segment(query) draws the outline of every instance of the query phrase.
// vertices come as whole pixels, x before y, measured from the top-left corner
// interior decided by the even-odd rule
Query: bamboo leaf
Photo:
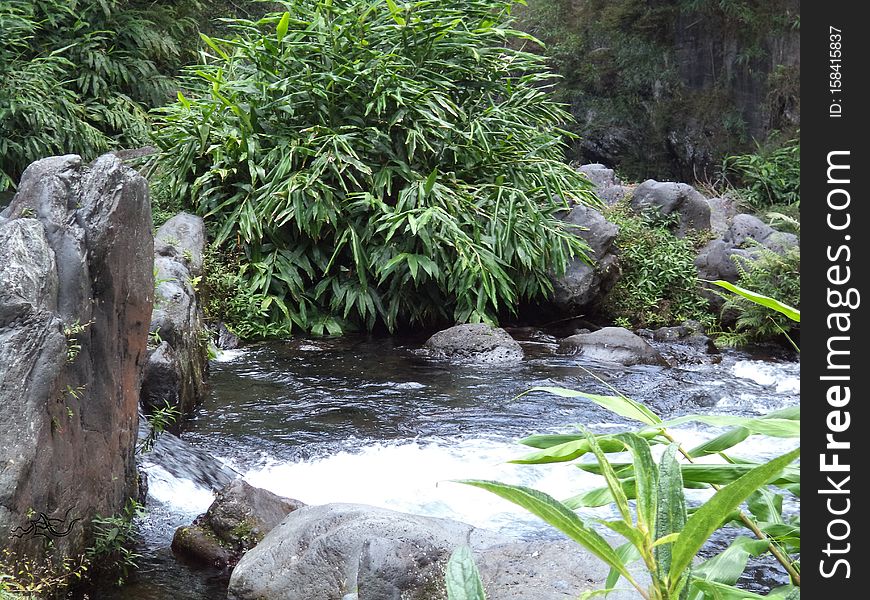
[[[729,282],[722,280],[717,280],[710,283],[726,289],[743,297],[750,301],[778,312],[795,322],[800,322],[800,311],[773,298],[746,289]]]
[[[680,534],[684,527],[687,519],[681,468],[676,458],[679,447],[677,443],[668,446],[660,459],[658,485],[658,505],[655,532],[655,540],[666,538],[676,533]],[[662,544],[654,548],[654,556],[657,569],[657,578],[663,582],[668,581],[668,574],[671,570],[673,548],[673,544]],[[682,571],[676,575],[682,576]]]
[[[626,397],[620,396],[604,396],[577,391],[564,388],[539,386],[532,388],[528,391],[540,391],[567,398],[584,398],[621,416],[641,422],[647,425],[658,425],[662,423],[660,418],[642,404]]]
[[[288,31],[290,18],[290,14],[287,12],[285,12],[278,23],[276,27],[276,31],[277,41],[280,43],[283,39]]]
[[[578,515],[550,496],[542,492],[522,486],[514,486],[492,481],[478,480],[464,480],[459,482],[489,491],[526,509],[580,544],[628,580],[634,580],[619,556],[603,537],[581,519]]]
[[[722,488],[687,520],[678,540],[673,546],[671,563],[668,572],[671,585],[689,568],[696,553],[720,524],[725,516],[735,509],[752,493],[778,474],[800,455],[800,449],[798,448],[753,469],[732,483]]]

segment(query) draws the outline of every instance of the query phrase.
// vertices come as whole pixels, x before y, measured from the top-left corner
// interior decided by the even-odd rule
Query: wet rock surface
[[[524,354],[521,346],[503,329],[494,327],[484,324],[465,324],[455,326],[438,332],[429,338],[424,345],[433,357],[479,364],[502,364],[522,361]]]
[[[137,433],[139,392],[145,365],[147,332],[154,294],[150,205],[146,180],[108,154],[86,166],[78,156],[70,155],[37,160],[23,173],[17,193],[0,218],[0,465],[0,534],[13,554],[45,555],[43,538],[34,534],[34,514],[57,520],[58,529],[69,533],[54,539],[51,552],[66,556],[80,554],[88,543],[85,526],[95,515],[116,515],[130,497],[137,498],[137,475],[134,455]]]
[[[411,515],[369,506],[352,504],[330,504],[302,508],[292,513],[239,562],[230,580],[228,597],[232,600],[309,600],[316,598],[367,600],[441,600],[447,598],[444,586],[444,569],[451,553],[458,545],[469,545],[474,553],[489,597],[493,600],[542,600],[575,598],[603,581],[607,573],[602,563],[570,542],[521,542],[456,521]]]
[[[208,369],[208,347],[210,332],[206,327],[197,291],[203,272],[203,255],[205,248],[205,228],[202,218],[181,212],[169,220],[157,231],[155,242],[154,272],[156,279],[156,297],[150,325],[150,343],[147,372],[142,388],[142,405],[148,411],[169,407],[177,408],[182,414],[190,414],[204,394]]]
[[[606,327],[594,332],[576,334],[560,340],[560,350],[567,352],[577,352],[583,359],[622,364],[628,366],[643,364],[668,366],[667,361],[646,340],[626,329],[621,327]]]

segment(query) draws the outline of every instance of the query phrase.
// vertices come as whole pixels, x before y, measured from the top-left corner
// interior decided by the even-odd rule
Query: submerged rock
[[[240,478],[235,480],[219,491],[206,513],[197,518],[192,525],[178,528],[172,540],[172,550],[190,559],[224,569],[234,566],[242,555],[258,544],[268,532],[281,522],[286,516],[305,505],[299,501],[282,497],[263,489],[254,487]]]
[[[425,342],[425,346],[434,357],[483,364],[499,364],[517,362],[521,361],[524,356],[521,345],[515,340],[503,329],[484,324],[465,324],[452,327],[436,333]]]
[[[129,498],[137,498],[137,474],[135,460],[139,392],[145,364],[147,332],[153,299],[153,244],[147,182],[113,155],[105,155],[86,166],[77,155],[46,158],[30,165],[23,174],[17,193],[0,218],[0,481],[0,538],[15,557],[76,556],[90,543],[88,523],[97,515],[117,515]],[[45,545],[45,520],[65,535],[53,537],[51,546]]]
[[[667,362],[660,353],[641,337],[622,327],[606,327],[594,332],[576,334],[561,340],[560,347],[564,350],[572,350],[577,352],[586,359],[616,363],[628,366],[640,364],[646,364],[668,366]]]
[[[231,577],[228,596],[232,600],[299,600],[352,598],[359,600],[445,600],[444,569],[451,553],[458,545],[470,545],[474,553],[490,600],[543,600],[572,599],[602,583],[607,573],[601,562],[571,542],[520,542],[455,521],[410,515],[364,505],[345,504],[304,507],[292,513],[239,562]]]

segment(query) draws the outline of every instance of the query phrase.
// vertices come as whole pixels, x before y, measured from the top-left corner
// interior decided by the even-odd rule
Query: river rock
[[[628,366],[640,364],[662,365],[667,367],[667,363],[660,353],[641,337],[622,327],[606,327],[594,332],[576,334],[560,340],[560,349],[578,352],[585,359],[622,364]]]
[[[425,342],[425,346],[434,357],[483,364],[499,364],[517,362],[522,360],[524,356],[522,348],[505,330],[480,323],[482,324],[462,324],[440,331],[433,335]]]
[[[702,325],[695,321],[686,321],[683,325],[668,327],[663,327],[651,332],[650,337],[657,343],[656,348],[670,364],[699,364],[720,362],[719,350],[712,339],[704,334]]]
[[[145,365],[148,324],[154,296],[150,205],[146,180],[111,155],[102,156],[88,166],[76,155],[46,158],[30,165],[23,173],[17,193],[0,218],[0,483],[0,538],[13,555],[41,561],[47,555],[68,557],[81,554],[91,541],[89,524],[95,516],[118,514],[129,498],[137,498],[137,474],[135,460],[139,392]],[[52,518],[52,529],[66,533],[55,537],[45,526]]]
[[[148,411],[169,406],[177,408],[183,414],[190,414],[203,396],[208,369],[208,348],[210,333],[205,325],[197,291],[203,272],[203,256],[206,238],[204,224],[201,218],[187,213],[180,213],[167,221],[156,233],[154,268],[157,283],[155,305],[150,324],[151,344],[149,348],[148,366],[141,393],[143,406]]]
[[[713,234],[719,237],[725,236],[733,218],[739,213],[736,199],[729,197],[715,197],[707,200],[711,211],[710,221]]]
[[[258,544],[265,535],[293,511],[305,505],[301,502],[279,496],[269,491],[254,487],[240,478],[235,480],[218,492],[215,499],[205,514],[199,516],[191,526],[181,527],[176,530],[172,544],[172,551],[200,562],[222,568],[233,567],[242,555]]]
[[[748,268],[762,254],[762,247],[778,254],[783,254],[799,246],[799,239],[793,234],[777,231],[753,215],[745,214],[737,214],[732,218],[727,230],[721,237],[711,241],[700,250],[694,262],[700,280],[708,281],[721,280],[736,282],[740,279],[740,268]],[[724,304],[718,288],[701,290],[703,294],[716,309]]]
[[[526,544],[455,521],[410,515],[364,505],[329,504],[302,508],[292,513],[239,561],[230,580],[228,598],[232,600],[252,600],[266,598],[270,600],[446,600],[444,569],[451,553],[458,545],[469,545],[473,550],[490,600],[545,600],[574,598],[604,581],[607,571],[600,562],[574,544],[567,542]]]
[[[593,163],[580,166],[578,170],[586,175],[594,186],[595,194],[608,205],[613,205],[627,196],[630,192],[629,188],[623,186],[616,176],[613,170],[600,163]]]
[[[734,217],[728,230],[723,237],[724,241],[735,247],[751,247],[752,242],[756,242],[762,246],[781,255],[788,249],[798,245],[798,239],[796,235],[782,232],[776,230],[762,221],[757,217],[747,214],[739,214]]]
[[[675,234],[682,237],[690,230],[699,231],[708,231],[711,227],[711,214],[710,207],[705,197],[691,186],[684,183],[660,182],[650,179],[640,184],[634,191],[631,201],[631,208],[639,212],[651,210],[665,216],[675,215],[677,219]]]
[[[613,286],[618,278],[619,272],[614,243],[619,230],[616,225],[606,220],[600,212],[590,207],[578,205],[565,216],[564,220],[578,227],[576,233],[586,241],[591,250],[592,265],[575,256],[568,265],[563,275],[551,278],[553,285],[551,302],[559,312],[568,316],[578,316],[584,308],[597,304]]]

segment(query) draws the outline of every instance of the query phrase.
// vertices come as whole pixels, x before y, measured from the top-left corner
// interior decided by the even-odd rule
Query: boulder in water
[[[254,487],[240,478],[233,481],[217,493],[216,498],[205,514],[199,516],[192,525],[177,529],[173,538],[172,550],[181,555],[220,568],[233,567],[242,555],[258,544],[268,532],[278,524],[290,513],[305,505],[299,501],[282,497],[263,489]]]
[[[640,364],[646,364],[668,366],[667,361],[648,343],[641,337],[622,327],[606,327],[591,333],[582,333],[567,337],[560,341],[560,347],[564,350],[572,350],[578,353],[586,359],[622,364],[628,366]]]
[[[208,345],[211,334],[205,325],[202,311],[197,294],[197,285],[203,274],[203,255],[205,248],[205,225],[200,217],[180,212],[162,225],[156,234],[155,245],[154,271],[157,279],[155,306],[151,318],[150,331],[153,344],[149,350],[148,365],[141,393],[143,407],[148,411],[173,406],[185,415],[192,412],[204,392],[208,365]]]
[[[0,538],[13,556],[42,563],[42,558],[79,556],[93,539],[89,523],[95,516],[119,514],[129,498],[137,498],[137,474],[135,460],[139,393],[145,362],[147,333],[154,295],[151,220],[147,181],[112,155],[105,155],[86,166],[79,156],[67,155],[35,161],[23,173],[17,193],[0,218],[0,470]],[[37,522],[45,523],[50,518],[55,529],[67,533],[47,541]]]
[[[434,357],[481,364],[499,364],[517,362],[521,361],[525,355],[519,343],[515,340],[503,329],[484,324],[464,324],[452,327],[434,334],[425,342],[425,346]]]
[[[607,570],[600,561],[570,541],[522,543],[457,521],[410,515],[364,505],[346,504],[330,504],[304,507],[292,513],[239,562],[231,577],[228,594],[229,600],[297,600],[353,598],[357,600],[445,600],[444,569],[452,551],[459,545],[469,545],[474,552],[489,597],[493,600],[568,600],[600,585],[606,577]]]

